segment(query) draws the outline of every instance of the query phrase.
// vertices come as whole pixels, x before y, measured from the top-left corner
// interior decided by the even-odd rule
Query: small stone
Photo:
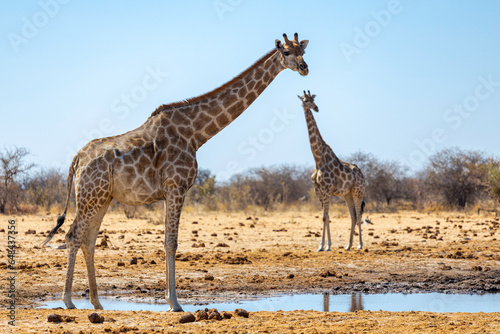
[[[125,266],[125,263],[121,261],[120,260],[117,264],[117,266]]]
[[[197,319],[195,317],[192,313],[188,313],[180,317],[179,322],[180,323],[186,323],[193,322]]]
[[[153,265],[157,263],[153,260],[152,261],[151,259],[150,264],[154,264]]]
[[[199,321],[208,319],[208,315],[206,311],[200,309],[195,312],[196,317],[196,321]]]
[[[91,323],[100,323],[104,322],[104,317],[94,312],[89,315],[88,318]]]
[[[326,270],[320,273],[321,278],[322,277],[332,277],[336,276],[334,271],[332,270]]]
[[[294,278],[294,274],[290,274],[286,277],[289,279],[293,279]]]
[[[205,275],[204,279],[209,281],[213,281],[214,280],[214,276],[209,274]]]
[[[234,313],[238,316],[246,318],[250,317],[249,316],[249,315],[248,311],[247,311],[243,309],[239,308],[235,310],[234,309]]]
[[[136,265],[137,263],[137,258],[135,257],[131,259],[130,262],[131,265]]]
[[[48,315],[48,317],[47,321],[50,322],[62,322],[62,317],[58,314],[52,314]]]

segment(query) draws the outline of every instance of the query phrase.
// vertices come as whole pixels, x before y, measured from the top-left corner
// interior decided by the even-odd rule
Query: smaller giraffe
[[[311,110],[318,112],[318,108],[314,101],[315,96],[305,92],[303,96],[298,96],[301,101],[304,109],[308,130],[311,148],[315,161],[315,169],[312,174],[311,178],[314,185],[316,194],[323,207],[323,224],[322,239],[318,251],[331,251],[331,241],[329,223],[329,206],[330,196],[339,196],[343,197],[348,207],[351,218],[351,228],[349,242],[345,249],[349,250],[352,245],[355,226],[358,224],[359,228],[359,244],[358,249],[362,249],[361,223],[361,219],[364,207],[364,200],[365,182],[364,177],[361,171],[356,165],[342,161],[337,157],[331,148],[322,138],[312,113]],[[327,246],[325,249],[325,234],[327,234]]]

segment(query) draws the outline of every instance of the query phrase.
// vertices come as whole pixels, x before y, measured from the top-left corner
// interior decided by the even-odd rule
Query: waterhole
[[[359,310],[382,311],[418,311],[441,312],[500,312],[500,294],[460,294],[426,293],[409,294],[395,293],[385,294],[346,294],[342,295],[320,294],[309,294],[287,295],[222,303],[202,303],[190,304],[186,301],[179,300],[185,312],[193,312],[201,308],[216,308],[220,310],[232,311],[237,308],[243,308],[248,311],[275,311],[312,310],[328,312],[334,311],[339,312],[351,312]],[[105,310],[116,310],[123,311],[130,310],[167,311],[168,305],[164,303],[144,303],[105,297],[99,299]],[[72,299],[78,309],[93,309],[89,299]],[[41,308],[51,308],[64,307],[62,300],[45,301]]]

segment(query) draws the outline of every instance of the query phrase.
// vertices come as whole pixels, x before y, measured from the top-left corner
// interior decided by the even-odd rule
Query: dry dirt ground
[[[346,215],[332,215],[332,252],[315,252],[320,242],[321,220],[319,211],[295,211],[264,213],[200,213],[189,211],[182,214],[177,259],[177,290],[181,304],[205,301],[227,301],[256,296],[284,293],[327,293],[334,294],[402,292],[499,293],[500,286],[500,219],[493,216],[458,213],[423,213],[407,211],[388,214],[367,214],[374,225],[363,225],[364,250],[357,250],[357,236],[351,252],[343,249],[347,242],[350,220]],[[93,310],[37,309],[41,301],[61,297],[66,269],[66,250],[54,247],[64,242],[64,232],[69,229],[74,217],[70,214],[62,228],[47,248],[39,246],[56,221],[56,215],[1,216],[0,235],[0,269],[4,278],[8,274],[7,244],[8,220],[14,219],[16,228],[16,327],[8,326],[8,292],[4,281],[1,297],[0,332],[109,333],[129,332],[146,333],[214,332],[323,333],[333,332],[422,333],[500,333],[500,310],[496,313],[455,313],[358,311],[350,313],[306,311],[251,312],[248,318],[236,316],[221,321],[208,320],[179,324],[180,313],[133,311],[98,311],[106,320],[100,324],[91,324],[87,317]],[[164,301],[165,273],[162,218],[156,213],[145,213],[143,218],[127,219],[123,213],[110,213],[104,217],[95,257],[99,294],[115,297],[121,295],[138,300],[151,301]],[[75,296],[85,295],[88,287],[86,268],[80,251],[77,259],[73,291]],[[65,317],[68,322],[47,322],[48,315],[55,313]]]

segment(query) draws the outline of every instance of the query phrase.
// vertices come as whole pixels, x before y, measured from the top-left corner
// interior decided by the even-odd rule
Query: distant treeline
[[[500,200],[500,160],[478,151],[468,151],[450,147],[430,156],[424,168],[418,172],[410,174],[406,167],[395,161],[383,161],[370,154],[358,152],[342,160],[357,164],[365,174],[366,186],[365,200],[370,210],[395,210],[399,208],[416,209],[458,209],[471,208],[480,202],[487,206],[497,206]],[[200,169],[195,184],[188,194],[186,201],[186,206],[195,206],[210,210],[244,210],[250,207],[259,207],[266,211],[290,205],[318,205],[310,177],[314,167],[309,166],[283,165],[255,168],[233,176],[229,181],[218,182],[210,170]],[[39,168],[33,164],[28,163],[29,151],[23,147],[0,151],[0,213],[27,213],[61,211],[64,204],[66,193],[67,171]],[[111,208],[125,210],[127,215],[133,215],[136,210],[116,203]]]

